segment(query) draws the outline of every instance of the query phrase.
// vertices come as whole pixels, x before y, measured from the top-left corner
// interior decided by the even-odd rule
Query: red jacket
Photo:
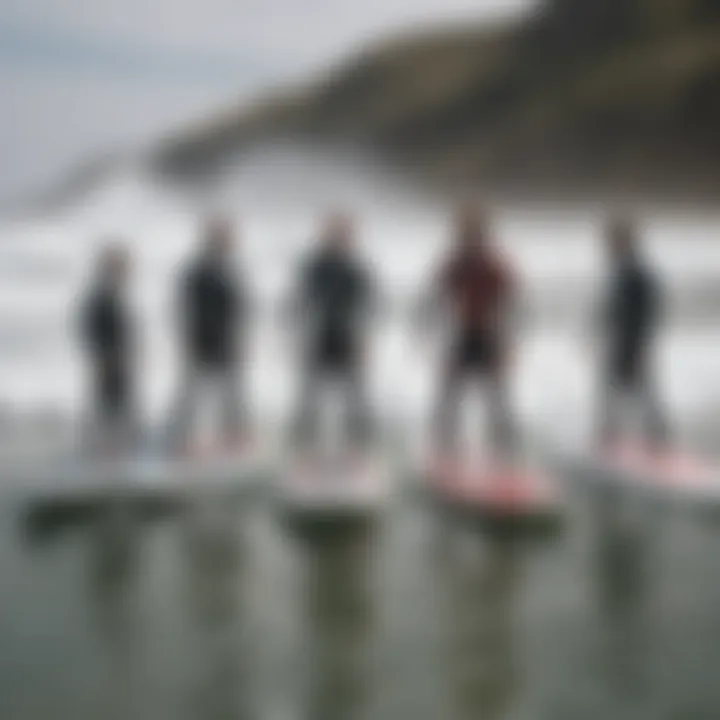
[[[449,301],[460,329],[499,330],[498,325],[512,298],[514,287],[514,280],[508,266],[498,255],[485,251],[471,252],[459,252],[447,262],[440,275],[440,289],[445,299]]]

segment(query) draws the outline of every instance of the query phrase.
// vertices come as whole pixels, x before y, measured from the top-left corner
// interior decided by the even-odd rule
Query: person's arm
[[[245,274],[239,274],[232,278],[230,302],[231,306],[231,323],[235,337],[235,341],[238,345],[241,353],[247,352],[250,337],[254,332],[254,322],[256,318],[257,312],[251,291],[248,284]]]
[[[250,294],[247,287],[246,277],[239,272],[234,271],[228,276],[227,289],[227,309],[232,325],[236,327],[241,327],[249,320],[249,316],[252,310],[251,303]]]
[[[619,284],[617,278],[606,281],[600,289],[599,296],[594,300],[590,310],[590,316],[586,331],[583,336],[588,348],[594,352],[606,341],[615,323],[617,297]]]
[[[387,306],[386,300],[381,297],[379,288],[375,276],[370,267],[364,266],[359,268],[358,277],[358,284],[360,299],[360,305],[362,320],[364,324],[368,324],[381,315]]]
[[[662,319],[664,312],[665,300],[659,280],[654,274],[648,272],[647,281],[647,297],[649,325],[654,333]]]
[[[613,303],[609,293],[605,288],[602,293],[594,309],[593,320],[593,327],[597,336],[604,336],[610,327],[613,319]]]
[[[98,343],[97,323],[97,303],[93,297],[89,297],[84,299],[80,306],[78,314],[78,331],[80,342],[85,349],[92,352],[96,351]]]
[[[648,339],[652,337],[656,331],[661,319],[663,308],[663,301],[660,287],[657,279],[650,271],[644,270],[638,279],[638,288],[635,299],[639,307],[640,319],[640,326],[639,331],[644,335],[643,339]]]
[[[254,291],[246,277],[244,277],[240,284],[240,290],[238,298],[239,308],[239,313],[244,323],[251,323],[253,318],[255,318],[260,309]]]
[[[176,289],[175,304],[175,322],[178,341],[183,349],[187,349],[191,332],[192,319],[191,316],[193,311],[191,302],[193,282],[193,273],[188,270],[184,270],[179,278]]]
[[[507,352],[520,324],[521,318],[519,283],[516,272],[506,260],[500,258],[497,268],[497,279],[501,300],[498,306],[498,316],[496,320],[497,325],[496,329],[498,337]]]
[[[304,261],[299,271],[296,284],[292,288],[287,301],[286,316],[292,325],[298,322],[304,322],[312,304],[312,298],[314,294],[314,287],[316,284],[316,273],[315,264],[312,258]]]

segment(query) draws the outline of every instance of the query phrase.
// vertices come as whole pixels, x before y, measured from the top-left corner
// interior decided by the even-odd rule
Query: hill
[[[720,4],[717,0],[549,0],[537,12],[513,24],[446,29],[416,37],[391,39],[342,65],[326,77],[294,93],[269,98],[247,111],[238,108],[167,140],[152,157],[161,173],[186,177],[214,171],[230,155],[261,141],[287,138],[369,147],[418,177],[453,186],[481,183],[492,187],[537,190],[556,187],[660,190],[679,193],[715,191],[720,184],[714,163],[720,154]]]

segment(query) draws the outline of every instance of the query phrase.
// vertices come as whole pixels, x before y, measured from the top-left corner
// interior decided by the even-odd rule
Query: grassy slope
[[[164,169],[192,172],[213,165],[229,151],[260,139],[294,135],[369,144],[428,177],[462,181],[482,179],[506,182],[652,182],[660,174],[679,174],[689,183],[710,183],[714,177],[713,160],[720,156],[720,14],[709,0],[555,0],[537,17],[514,26],[450,29],[429,35],[386,43],[347,63],[316,84],[290,95],[268,99],[248,113],[237,110],[169,141],[158,154]]]

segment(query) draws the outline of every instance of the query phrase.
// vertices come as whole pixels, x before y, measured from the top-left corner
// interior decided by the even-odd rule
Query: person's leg
[[[654,381],[646,372],[642,377],[638,379],[636,392],[638,400],[641,404],[643,427],[643,434],[645,441],[652,445],[665,446],[670,440],[670,430],[667,415]]]
[[[436,450],[452,452],[457,449],[458,437],[457,419],[460,404],[463,376],[459,369],[452,362],[445,372],[442,378],[435,410],[433,422],[433,440]]]
[[[344,383],[348,434],[350,441],[353,445],[359,445],[363,447],[370,443],[372,439],[372,420],[363,376],[362,369],[356,366],[351,366],[344,371]]]
[[[195,364],[188,363],[182,374],[177,397],[170,417],[168,437],[169,443],[173,450],[185,450],[191,441],[202,389],[203,373]]]
[[[319,393],[322,383],[322,370],[317,362],[311,361],[303,368],[298,402],[293,425],[293,439],[296,444],[303,445],[317,442],[319,418]]]
[[[600,386],[598,405],[599,409],[598,414],[598,430],[599,442],[602,447],[607,447],[613,445],[620,437],[619,409],[620,401],[620,390],[616,383],[612,380],[604,380]]]
[[[113,412],[115,419],[115,429],[118,447],[122,451],[131,452],[140,450],[142,439],[142,435],[136,395],[135,379],[130,368],[121,368],[115,380],[115,394],[113,406]]]
[[[600,383],[599,414],[599,440],[602,447],[610,447],[622,439],[625,410],[626,403],[629,393],[633,389],[635,364],[633,348],[621,345],[610,348],[603,376]]]
[[[476,334],[473,330],[465,330],[460,332],[456,338],[450,352],[442,378],[440,390],[435,413],[435,442],[438,449],[445,451],[453,451],[457,449],[458,441],[458,415],[460,408],[463,385],[468,378],[476,374],[478,367],[478,346]]]
[[[516,452],[519,443],[510,405],[508,378],[504,349],[500,339],[490,332],[476,332],[468,337],[465,362],[474,379],[478,381],[486,380],[486,398],[488,413],[490,441],[493,451],[504,457],[509,456]]]
[[[245,399],[241,384],[241,372],[234,366],[219,368],[217,388],[220,393],[220,409],[223,439],[230,443],[242,442],[247,429],[247,417],[245,405]]]
[[[103,456],[113,453],[114,443],[116,414],[115,389],[108,363],[101,359],[96,361],[93,373],[93,398],[90,425],[87,432],[87,443],[90,454]]]
[[[106,455],[117,455],[132,451],[139,446],[140,437],[130,371],[126,367],[105,363],[101,363],[96,370],[94,410],[90,432],[90,452]]]
[[[507,378],[501,370],[494,370],[488,376],[487,392],[492,448],[503,456],[511,456],[517,452],[519,443],[517,430],[510,406]]]

